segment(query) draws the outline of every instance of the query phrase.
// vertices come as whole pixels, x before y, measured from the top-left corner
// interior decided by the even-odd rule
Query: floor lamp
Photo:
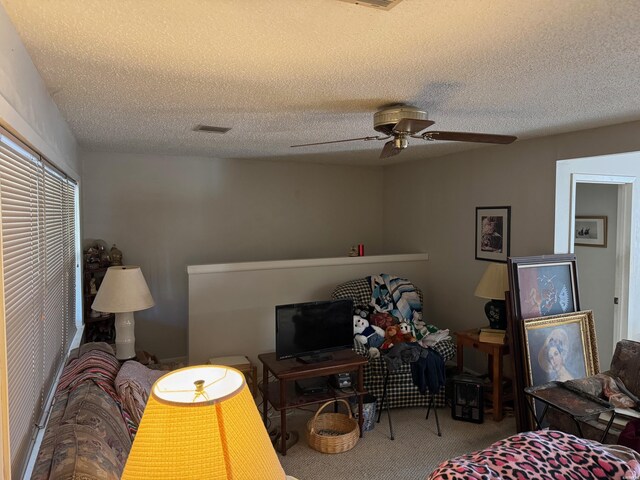
[[[132,359],[136,356],[135,349],[135,322],[133,312],[143,310],[151,307],[155,304],[139,266],[114,266],[108,268],[92,305],[93,310],[108,313],[115,313],[116,341],[116,358],[120,360]]]

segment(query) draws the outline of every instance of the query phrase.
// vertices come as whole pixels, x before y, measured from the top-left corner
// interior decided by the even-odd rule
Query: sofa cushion
[[[110,447],[114,455],[123,466],[125,462],[131,447],[131,438],[119,407],[110,395],[91,381],[85,381],[70,393],[65,413],[61,421],[62,426],[72,424],[89,427],[94,437]],[[57,447],[54,456],[58,456]]]
[[[99,437],[90,425],[83,425],[67,424],[59,427],[56,437],[56,446],[51,466],[51,479],[60,480],[119,480],[125,463],[115,456],[115,452],[105,439]]]
[[[68,392],[61,392],[55,396],[52,406],[44,436],[38,454],[32,475],[31,480],[45,480],[49,479],[52,460],[57,440],[56,436],[59,425],[64,415],[68,399]]]

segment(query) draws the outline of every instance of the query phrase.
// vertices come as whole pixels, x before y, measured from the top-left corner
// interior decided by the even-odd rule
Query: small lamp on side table
[[[507,265],[502,263],[489,263],[482,277],[475,290],[474,295],[481,298],[489,299],[485,306],[485,313],[488,319],[491,328],[505,330],[507,325],[506,312],[505,292],[509,290],[509,286],[507,269]]]
[[[93,309],[100,312],[115,313],[116,341],[116,358],[120,360],[132,359],[136,356],[135,349],[135,322],[133,312],[143,310],[151,307],[155,304],[139,266],[113,266],[108,269],[92,305]]]

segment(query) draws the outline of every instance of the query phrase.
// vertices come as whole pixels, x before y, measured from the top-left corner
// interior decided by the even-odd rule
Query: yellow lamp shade
[[[237,370],[226,366],[207,365],[180,369],[159,378],[153,387],[123,473],[122,479],[148,479],[161,480],[190,479],[199,480],[230,479],[239,480],[272,479],[285,480],[285,475],[242,374]]]

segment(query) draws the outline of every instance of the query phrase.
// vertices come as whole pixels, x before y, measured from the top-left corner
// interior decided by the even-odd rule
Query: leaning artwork
[[[540,385],[552,381],[562,382],[574,379],[583,378],[598,372],[598,362],[594,323],[591,310],[566,314],[524,320],[524,340],[526,356],[527,375],[530,386]]]
[[[519,282],[519,299],[521,315],[523,319],[543,316],[554,315],[575,311],[575,298],[573,272],[570,262],[556,263],[529,265],[521,265],[518,270]]]

